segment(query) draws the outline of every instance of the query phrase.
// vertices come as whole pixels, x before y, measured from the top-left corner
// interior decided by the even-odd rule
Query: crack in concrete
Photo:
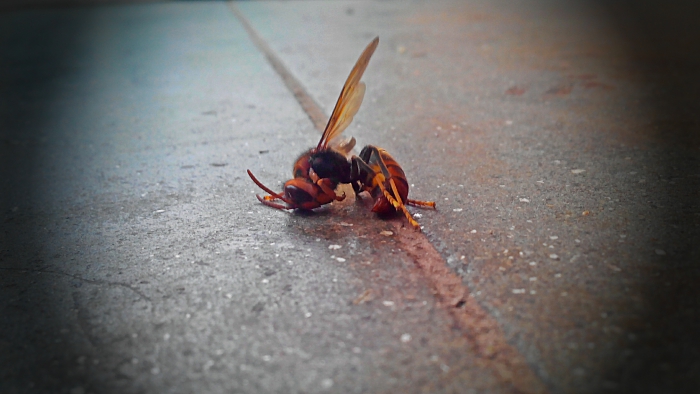
[[[103,285],[126,288],[136,294],[141,298],[151,303],[153,303],[151,299],[139,290],[128,284],[121,282],[117,282],[95,279],[88,279],[75,275],[58,271],[46,270],[26,269],[6,267],[0,267],[0,270],[33,273],[44,273],[68,277],[90,284]]]
[[[470,343],[475,351],[486,365],[494,370],[501,379],[513,385],[517,391],[527,393],[542,393],[547,391],[545,386],[528,364],[524,356],[514,347],[507,342],[503,331],[496,320],[480,306],[460,277],[449,268],[446,262],[424,234],[405,228],[403,223],[394,222],[396,238],[404,252],[413,259],[415,265],[419,267],[431,284],[441,307],[447,310],[457,326]]]

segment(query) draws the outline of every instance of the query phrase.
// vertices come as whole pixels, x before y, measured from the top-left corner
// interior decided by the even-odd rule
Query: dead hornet
[[[339,143],[337,138],[349,125],[361,106],[365,91],[365,84],[360,80],[379,42],[378,36],[363,51],[350,73],[345,83],[320,140],[317,146],[301,154],[294,164],[293,171],[293,178],[284,183],[283,193],[276,193],[258,181],[251,171],[247,170],[249,176],[260,188],[270,195],[262,197],[255,195],[264,205],[279,209],[299,209],[310,210],[335,201],[342,201],[346,195],[336,195],[335,190],[339,183],[352,183],[352,168],[347,156],[356,144],[354,138]],[[281,200],[286,206],[273,201]]]
[[[415,200],[408,198],[409,185],[405,173],[398,163],[386,150],[368,144],[362,150],[359,157],[355,156],[352,159],[352,185],[356,195],[364,191],[368,192],[374,200],[372,211],[381,214],[393,213],[399,211],[403,212],[410,224],[416,229],[420,230],[419,224],[415,221],[406,208],[405,204],[421,207],[436,207],[435,202]]]

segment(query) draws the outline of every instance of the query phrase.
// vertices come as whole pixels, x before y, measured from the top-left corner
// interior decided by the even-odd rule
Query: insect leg
[[[372,182],[376,177],[376,173],[362,157],[354,156],[351,158],[352,166],[351,173],[352,185],[356,195],[365,190],[371,190]],[[363,148],[363,153],[364,153],[367,148]]]
[[[279,204],[271,202],[274,198],[267,198],[272,196],[265,196],[265,198],[263,198],[256,194],[256,196],[261,203],[267,206],[278,209],[283,210],[289,209],[293,209],[296,207],[290,206],[286,206]]]
[[[379,187],[383,194],[396,210],[401,210],[404,214],[411,225],[416,229],[420,230],[419,224],[412,218],[410,214],[402,203],[394,182],[393,179],[389,179],[392,188],[398,199],[398,200],[386,189],[383,182],[378,182],[377,185]]]
[[[397,189],[395,183],[393,179],[389,179],[390,184],[396,198],[394,202],[387,196],[389,200],[396,209],[400,209],[404,214],[412,226],[417,229],[421,229],[419,225],[412,217],[401,200],[401,198]]]
[[[432,201],[423,201],[417,200],[407,199],[406,204],[414,206],[423,207],[429,207],[436,208],[436,203]]]
[[[332,195],[336,201],[341,201],[345,199],[345,194],[341,195],[337,195],[332,187],[331,188],[332,184],[329,178],[323,178],[317,180],[316,185],[320,187],[324,194],[330,196]]]

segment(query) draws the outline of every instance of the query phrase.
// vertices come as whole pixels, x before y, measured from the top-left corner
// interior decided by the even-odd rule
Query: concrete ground
[[[693,393],[700,387],[700,165],[699,33],[692,8],[646,3],[443,1],[423,2],[173,2],[66,6],[37,2],[26,8],[10,1],[0,14],[0,388],[2,393],[605,393]],[[349,198],[309,213],[279,211],[260,205],[246,168],[276,190],[289,178],[295,157],[319,141],[318,126],[330,112],[358,53],[377,35],[381,42],[364,76],[367,87],[364,104],[346,134],[389,150],[402,165],[411,184],[411,198],[437,201],[437,210],[412,209],[424,232],[413,231],[403,217],[378,218],[346,188]]]

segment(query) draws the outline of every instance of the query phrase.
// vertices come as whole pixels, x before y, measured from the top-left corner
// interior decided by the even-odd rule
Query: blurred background
[[[700,386],[700,162],[700,29],[696,2],[620,1],[272,1],[248,2],[0,0],[0,360],[0,391],[9,393],[214,392],[411,392],[694,393]],[[437,211],[412,209],[424,232],[414,234],[401,218],[378,219],[352,197],[309,214],[283,212],[260,206],[246,168],[276,191],[290,175],[295,157],[319,141],[305,99],[329,115],[350,68],[363,48],[377,34],[381,41],[363,79],[368,85],[364,105],[345,134],[389,150],[408,174],[412,198],[437,201]],[[299,90],[288,87],[290,77],[299,82]]]

